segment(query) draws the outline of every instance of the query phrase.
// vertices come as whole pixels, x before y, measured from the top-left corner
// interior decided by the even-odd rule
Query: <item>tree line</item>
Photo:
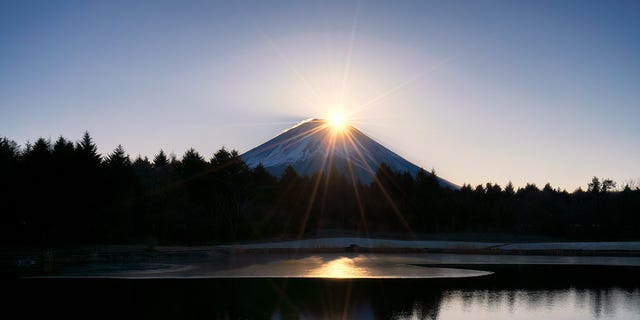
[[[640,239],[640,188],[627,185],[618,190],[612,180],[593,177],[586,190],[579,189],[571,193],[546,185],[540,189],[532,183],[517,189],[510,183],[504,187],[490,183],[473,187],[467,184],[456,190],[440,188],[435,172],[420,171],[415,177],[405,172],[395,172],[385,164],[380,164],[372,184],[354,184],[347,175],[334,168],[308,176],[299,175],[291,166],[279,177],[274,177],[261,165],[249,169],[235,150],[220,149],[207,159],[194,149],[187,150],[180,159],[161,150],[151,159],[138,157],[132,161],[121,145],[108,155],[102,157],[88,132],[75,143],[62,137],[54,142],[41,138],[22,147],[7,138],[0,138],[0,240],[6,244],[52,244],[129,243],[151,240],[166,243],[196,244],[311,235],[326,229],[378,234],[465,233],[501,233],[546,235],[577,239]]]

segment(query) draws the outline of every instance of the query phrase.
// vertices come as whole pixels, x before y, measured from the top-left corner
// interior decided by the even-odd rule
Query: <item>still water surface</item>
[[[16,284],[10,308],[19,308],[25,316],[54,315],[120,318],[125,317],[156,319],[193,318],[228,319],[474,319],[640,319],[640,269],[632,258],[597,258],[592,266],[587,258],[563,258],[564,264],[553,258],[533,258],[528,265],[520,258],[520,264],[508,263],[509,258],[471,257],[396,256],[334,255],[298,257],[234,257],[229,261],[185,264],[180,267],[154,268],[147,266],[122,271],[96,266],[83,272],[94,277],[75,278],[21,279]],[[279,277],[287,272],[297,272],[298,277]],[[405,275],[408,269],[411,277],[390,277],[395,274]],[[205,270],[209,276],[194,277]],[[75,276],[81,275],[81,270],[75,269]],[[461,265],[459,259],[469,262]]]

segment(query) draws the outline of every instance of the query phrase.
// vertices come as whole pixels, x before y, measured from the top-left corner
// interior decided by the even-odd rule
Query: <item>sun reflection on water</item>
[[[368,270],[365,268],[358,265],[359,258],[340,257],[336,259],[324,262],[320,266],[309,271],[310,272],[306,275],[310,277],[329,278],[356,278],[369,276]]]

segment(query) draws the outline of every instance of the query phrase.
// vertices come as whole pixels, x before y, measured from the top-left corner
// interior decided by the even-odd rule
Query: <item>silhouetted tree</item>
[[[290,165],[288,165],[285,169],[280,179],[281,183],[285,184],[285,185],[290,183],[298,179],[300,177],[299,176],[295,169]]]
[[[588,185],[588,191],[592,193],[599,193],[601,190],[601,184],[599,178],[598,178],[594,176],[592,180]]]
[[[61,136],[56,141],[53,147],[53,156],[56,161],[61,165],[65,163],[72,163],[75,151],[73,142],[67,140]]]
[[[8,139],[5,136],[0,139],[0,176],[4,177],[14,170],[17,162],[20,155],[20,150],[16,142]]]
[[[16,142],[3,137],[0,140],[0,213],[0,241],[6,242],[14,239],[23,232],[24,220],[25,217],[23,212],[19,212],[19,202],[23,192],[19,187],[18,180],[21,175],[18,171],[20,170],[20,150]]]
[[[406,172],[395,172],[389,165],[381,164],[372,184],[354,183],[346,174],[347,165],[335,162],[324,171],[301,177],[292,166],[287,166],[279,178],[272,176],[262,164],[250,169],[235,150],[219,149],[208,162],[193,148],[186,151],[181,160],[160,150],[152,163],[145,157],[138,156],[132,163],[121,144],[103,159],[87,131],[76,144],[60,136],[52,145],[48,139],[40,138],[22,148],[8,138],[0,138],[0,240],[20,244],[36,243],[46,245],[93,243],[136,242],[148,238],[171,243],[200,243],[297,236],[302,232],[313,234],[324,228],[368,232],[387,232],[398,234],[433,232],[496,232],[520,234],[538,234],[579,239],[640,239],[640,189],[627,185],[619,192],[612,180],[592,177],[586,193],[580,188],[570,194],[547,183],[541,190],[533,183],[516,190],[510,181],[504,189],[496,183],[479,184],[476,188],[466,183],[458,190],[442,188],[434,171],[421,170],[414,176]]]
[[[507,196],[512,197],[514,194],[515,196],[515,190],[511,181],[510,180],[504,190]]]
[[[97,147],[94,143],[88,131],[85,131],[82,140],[76,144],[77,153],[80,158],[81,162],[92,168],[97,168],[102,160],[101,155],[97,151]]]
[[[124,148],[119,144],[112,153],[108,155],[105,161],[105,165],[110,168],[119,169],[129,167],[131,163],[129,156],[125,152]]]
[[[610,179],[604,179],[602,182],[601,191],[604,193],[608,192],[616,187],[616,183],[614,182]]]
[[[169,161],[163,150],[161,149],[158,154],[154,157],[153,165],[156,167],[163,167],[168,165],[169,163]]]
[[[203,157],[196,151],[192,148],[190,148],[184,154],[180,164],[181,169],[182,173],[185,178],[192,178],[197,175],[202,173],[206,168],[207,164]]]

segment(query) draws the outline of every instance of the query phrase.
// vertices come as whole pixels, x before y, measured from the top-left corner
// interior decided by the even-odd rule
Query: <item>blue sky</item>
[[[121,143],[131,155],[153,156],[160,148],[180,155],[191,146],[208,156],[223,145],[243,152],[265,141],[300,120],[310,117],[324,117],[338,109],[348,112],[357,127],[416,164],[435,171],[455,183],[547,183],[571,190],[584,185],[594,175],[611,178],[619,183],[640,177],[640,3],[633,1],[199,1],[4,1],[0,1],[0,134],[21,143],[41,137],[79,139],[85,129],[91,132],[104,155]]]

